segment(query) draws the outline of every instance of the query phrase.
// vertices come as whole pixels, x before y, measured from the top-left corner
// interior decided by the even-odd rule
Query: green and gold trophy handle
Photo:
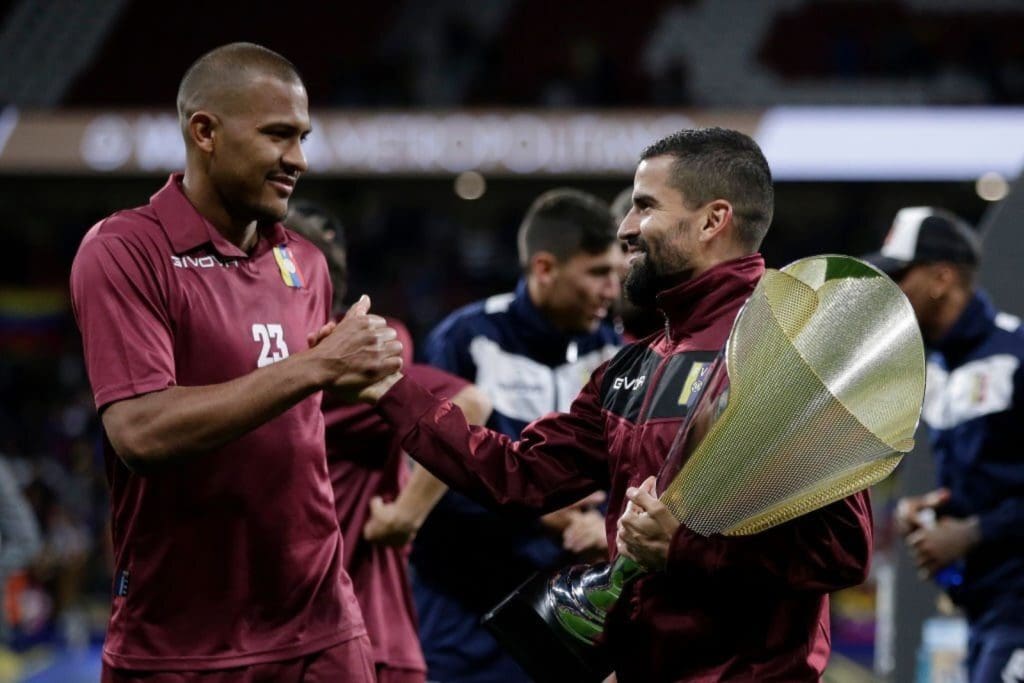
[[[620,555],[614,562],[595,565],[577,565],[557,573],[550,580],[549,591],[556,617],[567,634],[583,643],[595,645],[604,628],[604,624],[608,613],[620,597],[624,584],[647,571],[644,567],[629,558]]]

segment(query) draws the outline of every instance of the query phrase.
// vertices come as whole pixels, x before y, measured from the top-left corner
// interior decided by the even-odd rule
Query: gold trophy
[[[830,504],[884,479],[913,447],[925,389],[925,357],[922,336],[909,302],[891,279],[864,262],[847,256],[827,255],[798,260],[780,271],[769,269],[739,313],[720,357],[704,369],[685,418],[657,479],[657,494],[676,519],[697,534],[753,535]],[[621,555],[611,564],[571,567],[548,576],[535,575],[484,617],[484,623],[536,681],[601,681],[611,669],[595,643],[625,583],[647,570]]]

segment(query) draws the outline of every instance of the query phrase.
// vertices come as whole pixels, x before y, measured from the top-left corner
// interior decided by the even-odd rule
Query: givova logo
[[[623,388],[629,391],[636,391],[642,387],[646,379],[646,375],[642,375],[634,379],[630,379],[625,376],[617,377],[613,383],[613,389],[618,390]]]
[[[225,267],[238,267],[238,262],[234,260],[224,262],[212,255],[208,255],[195,257],[189,256],[180,256],[171,255],[171,261],[173,266],[177,268],[204,268]]]

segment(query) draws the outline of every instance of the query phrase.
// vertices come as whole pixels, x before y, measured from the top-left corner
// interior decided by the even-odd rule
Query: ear
[[[531,275],[538,283],[547,284],[551,280],[558,268],[558,262],[556,258],[552,253],[544,251],[540,251],[531,256],[529,270]]]
[[[703,208],[705,220],[698,237],[699,241],[704,242],[711,241],[731,228],[733,224],[733,208],[728,200],[716,199],[707,203]]]
[[[960,283],[960,275],[956,268],[950,264],[942,262],[931,264],[932,276],[929,283],[929,294],[931,298],[937,300],[943,297]]]
[[[213,151],[215,137],[220,123],[216,115],[205,111],[198,111],[190,116],[188,123],[188,135],[193,145],[205,152],[209,153]]]

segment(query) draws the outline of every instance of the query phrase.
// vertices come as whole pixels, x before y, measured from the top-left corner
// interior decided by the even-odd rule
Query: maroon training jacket
[[[724,344],[738,311],[765,270],[760,254],[723,263],[658,296],[658,303],[667,320],[666,329],[626,348],[595,372],[566,414],[550,414],[527,426],[518,442],[484,428],[468,427],[459,411],[405,378],[381,398],[377,407],[403,437],[404,448],[449,485],[489,504],[526,508],[542,512],[560,508],[599,488],[609,489],[607,531],[613,554],[617,519],[625,506],[624,491],[658,472],[685,415],[696,364],[710,362]],[[872,546],[872,522],[868,493],[863,492],[760,534],[743,537],[702,537],[681,526],[673,539],[667,568],[629,584],[608,619],[606,638],[620,683],[671,681],[816,681],[822,676],[830,649],[828,592],[860,583],[867,576]]]

